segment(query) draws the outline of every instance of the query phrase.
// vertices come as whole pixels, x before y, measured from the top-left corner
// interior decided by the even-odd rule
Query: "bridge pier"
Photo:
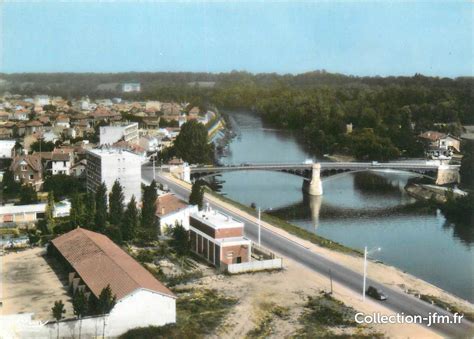
[[[436,185],[442,185],[452,183],[459,183],[460,181],[460,177],[459,170],[458,168],[443,164],[438,167],[436,182]]]
[[[321,165],[319,163],[315,163],[312,167],[312,177],[308,190],[308,194],[314,196],[322,196],[323,194],[323,189],[320,174]]]

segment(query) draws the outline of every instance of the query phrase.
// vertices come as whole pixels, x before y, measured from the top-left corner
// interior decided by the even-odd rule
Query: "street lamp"
[[[365,301],[366,289],[367,267],[367,258],[369,254],[380,251],[381,249],[380,247],[373,249],[372,248],[369,252],[367,249],[367,246],[365,246],[364,249],[364,258],[363,277],[363,291],[362,295],[363,297],[363,301]]]
[[[259,206],[258,211],[258,244],[261,245],[261,209]],[[264,212],[268,210],[272,210],[272,208],[266,208],[268,209],[264,209]]]

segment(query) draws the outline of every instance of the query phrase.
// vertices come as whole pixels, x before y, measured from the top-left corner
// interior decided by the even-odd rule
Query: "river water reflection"
[[[439,213],[428,212],[411,206],[414,200],[406,194],[403,188],[412,174],[397,172],[372,172],[346,173],[323,179],[324,197],[310,197],[302,193],[302,178],[285,173],[257,171],[227,172],[218,178],[223,181],[221,192],[238,201],[248,205],[255,203],[265,209],[272,209],[272,213],[312,232],[351,247],[361,249],[365,246],[383,248],[373,257],[421,278],[469,301],[474,303],[474,235],[472,230],[452,225]],[[219,160],[225,164],[237,164],[257,162],[301,162],[313,156],[298,142],[298,137],[290,133],[265,126],[259,118],[249,113],[231,113],[237,128],[238,136],[230,142],[228,155]]]

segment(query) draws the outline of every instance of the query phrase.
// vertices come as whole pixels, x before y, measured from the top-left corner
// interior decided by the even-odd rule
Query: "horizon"
[[[245,2],[156,2],[136,3],[61,2],[55,1],[26,3],[6,1],[0,5],[3,20],[0,61],[0,73],[160,73],[228,73],[238,68],[253,74],[271,73],[295,75],[324,69],[329,73],[360,77],[380,77],[424,75],[430,77],[452,78],[473,76],[472,16],[474,4],[460,1],[427,3],[378,2],[370,3],[336,2],[263,3]]]

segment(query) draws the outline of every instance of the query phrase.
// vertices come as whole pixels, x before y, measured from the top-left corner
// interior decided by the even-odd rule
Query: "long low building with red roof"
[[[176,322],[176,296],[147,270],[105,235],[81,228],[77,228],[52,240],[49,252],[59,258],[69,270],[69,282],[74,292],[81,288],[91,298],[98,298],[102,290],[109,285],[117,302],[107,317],[108,328],[107,335],[116,336],[136,327],[159,326]]]

